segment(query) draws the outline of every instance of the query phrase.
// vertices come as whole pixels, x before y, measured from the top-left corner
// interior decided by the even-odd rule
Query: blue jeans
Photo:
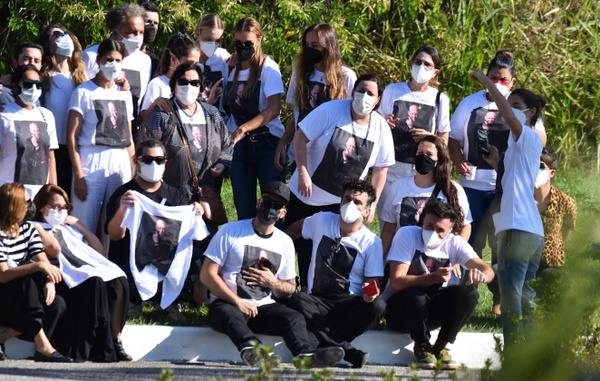
[[[534,307],[535,291],[529,283],[535,278],[540,261],[543,245],[543,237],[536,234],[518,230],[507,230],[499,233],[497,237],[498,255],[498,270],[497,274],[500,286],[501,302],[501,318],[505,345],[513,344],[523,335],[525,325],[523,319],[528,317]]]
[[[243,138],[235,145],[230,172],[235,207],[238,215],[238,220],[247,219],[255,217],[256,213],[257,191],[256,193],[257,179],[262,189],[269,181],[285,181],[285,171],[278,171],[274,165],[275,150],[279,139],[270,134],[256,136],[247,136]]]

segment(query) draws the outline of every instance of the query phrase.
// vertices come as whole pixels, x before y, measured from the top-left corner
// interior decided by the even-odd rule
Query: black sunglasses
[[[263,202],[266,206],[272,207],[278,210],[279,210],[285,207],[285,204],[282,202],[274,199],[268,196],[262,196]]]
[[[68,212],[69,207],[68,205],[64,205],[64,206],[48,204],[47,205],[49,208],[50,209],[58,211],[67,210]]]
[[[244,47],[249,48],[254,47],[254,43],[251,41],[249,41],[243,42],[239,40],[235,40],[234,42],[235,46]]]
[[[181,86],[191,85],[196,87],[200,87],[202,83],[202,81],[198,79],[192,80],[188,80],[184,78],[179,78],[177,81],[178,85]]]
[[[57,38],[63,37],[65,35],[70,35],[70,33],[69,32],[65,32],[59,31],[57,30],[52,33],[53,36]]]
[[[38,90],[42,88],[42,81],[40,80],[35,80],[23,79],[22,82],[22,88],[25,89],[29,89],[35,86]]]
[[[140,161],[144,164],[150,165],[153,161],[155,162],[159,165],[161,165],[165,163],[166,159],[164,156],[156,156],[145,155],[138,157],[138,161]]]

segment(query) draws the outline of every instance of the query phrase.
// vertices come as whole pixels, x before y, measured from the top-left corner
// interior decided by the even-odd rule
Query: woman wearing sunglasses
[[[273,160],[278,142],[285,130],[280,120],[281,100],[284,89],[279,66],[262,52],[263,33],[261,27],[254,18],[244,18],[235,25],[233,35],[238,61],[230,73],[227,82],[227,91],[224,96],[225,106],[229,116],[227,122],[232,142],[235,146],[232,162],[231,179],[235,205],[239,219],[247,219],[256,216],[256,193],[257,179],[262,189],[271,181],[285,181],[285,171],[276,168]]]
[[[52,23],[42,30],[36,42],[44,48],[43,63],[48,78],[42,79],[48,82],[48,89],[43,93],[42,104],[52,112],[55,118],[56,126],[56,131],[59,147],[55,152],[58,185],[70,194],[72,178],[72,169],[68,153],[66,136],[68,113],[68,104],[65,100],[70,98],[74,89],[88,79],[83,62],[81,58],[82,48],[76,36],[69,31],[60,23]]]
[[[116,189],[131,178],[134,150],[131,134],[131,122],[133,118],[133,107],[129,91],[119,90],[115,81],[121,73],[122,62],[125,55],[125,47],[122,42],[106,39],[99,45],[97,59],[99,70],[95,77],[79,86],[74,91],[70,99],[67,129],[67,143],[73,170],[73,215],[83,222],[92,232],[96,232],[102,206]]]
[[[39,71],[32,65],[16,67],[11,77],[13,91],[16,101],[5,106],[4,110],[0,115],[0,172],[0,184],[13,181],[22,183],[32,197],[46,183],[56,183],[56,170],[54,152],[58,145],[55,128],[55,120],[53,114],[45,108],[35,106],[42,93],[42,81]]]

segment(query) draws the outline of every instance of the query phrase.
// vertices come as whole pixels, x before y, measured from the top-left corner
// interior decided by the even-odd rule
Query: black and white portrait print
[[[17,156],[15,166],[15,172],[14,181],[25,184],[36,185],[42,185],[47,183],[49,171],[50,138],[47,129],[47,124],[40,121],[14,121],[16,136],[16,140]]]
[[[309,81],[307,85],[307,92],[306,96],[304,109],[299,112],[298,122],[302,121],[302,119],[321,104],[329,100],[330,100],[328,92],[326,86],[322,83],[314,81]]]
[[[449,264],[449,258],[440,258],[429,256],[419,250],[415,250],[412,260],[407,273],[409,275],[421,275],[428,274],[436,272],[439,268],[443,267],[447,267]]]
[[[433,106],[402,100],[395,100],[393,108],[393,114],[398,120],[392,130],[395,150],[395,160],[411,164],[414,160],[414,153],[416,149],[417,143],[412,136],[411,130],[417,128],[425,130],[431,133],[435,133],[435,107]]]
[[[223,78],[223,73],[219,70],[213,71],[209,65],[204,65],[203,76],[204,77],[203,82],[204,91],[203,94],[204,98],[208,98],[209,95],[212,88],[219,80]],[[222,83],[217,86],[222,87]]]
[[[508,146],[508,139],[510,130],[505,121],[497,110],[490,110],[486,108],[478,108],[472,111],[467,130],[469,145],[468,161],[479,168],[484,169],[493,169],[482,157],[480,153],[477,149],[477,133],[481,136],[487,135],[488,144],[494,146],[498,149],[500,156],[505,152]]]
[[[270,289],[257,286],[249,286],[243,276],[243,271],[251,267],[261,269],[268,269],[275,275],[277,274],[281,265],[282,255],[259,247],[245,245],[244,254],[241,270],[236,276],[237,294],[239,297],[247,299],[260,300],[270,295],[271,291]]]
[[[235,84],[232,82],[228,82],[227,88],[227,92],[225,95],[225,101],[226,111],[235,118],[236,124],[239,126],[245,123],[260,113],[259,108],[260,89],[261,85],[260,81],[257,82],[251,92],[246,88],[247,84],[246,81],[239,81]]]
[[[354,179],[359,179],[368,163],[374,147],[374,143],[364,138],[360,138],[340,128],[335,128],[322,160],[317,167],[312,177],[313,184],[326,191],[334,195],[341,197],[343,184],[349,180]]]
[[[206,153],[207,142],[206,129],[206,124],[194,124],[184,123],[184,128],[186,133],[194,168],[198,169],[202,167]]]
[[[341,238],[332,239],[323,235],[318,245],[315,260],[315,265],[313,287],[311,292],[316,295],[348,294],[350,283],[349,277],[357,254],[357,250],[344,246],[341,242]]]
[[[398,218],[398,227],[409,226],[416,226],[427,203],[430,197],[404,197],[401,202],[400,209],[400,214]]]
[[[129,124],[127,118],[126,102],[122,100],[93,100],[94,107],[98,121],[96,126],[95,143],[98,145],[103,145],[115,147],[128,147],[130,144],[130,137]]]
[[[163,217],[154,216],[144,211],[140,224],[136,240],[135,257],[135,261],[138,271],[142,271],[146,265],[153,265],[161,275],[167,275],[177,249],[181,227],[181,221],[171,219]]]
[[[56,230],[52,233],[59,243],[61,249],[61,253],[66,260],[75,268],[79,268],[86,265],[94,267],[93,265],[85,261],[78,256],[74,254],[68,246],[65,240],[61,231],[60,230]]]

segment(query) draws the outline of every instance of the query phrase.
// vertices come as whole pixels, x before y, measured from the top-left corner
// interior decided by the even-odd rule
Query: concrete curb
[[[207,327],[184,327],[128,325],[124,328],[122,340],[125,349],[135,360],[144,361],[177,360],[242,362],[236,348],[226,335],[217,332]],[[364,351],[370,352],[369,364],[406,366],[415,361],[412,352],[413,343],[408,335],[389,331],[368,331],[353,341],[354,346]],[[495,351],[495,336],[502,336],[489,333],[480,333],[460,332],[455,343],[448,346],[455,361],[470,368],[483,368],[489,358],[494,368],[499,367],[499,355]],[[34,351],[34,344],[11,338],[6,344],[7,355],[14,359],[31,357]],[[292,356],[280,337],[259,335],[260,341],[269,346],[281,357],[283,362],[292,362]],[[432,344],[437,336],[438,331],[433,331]],[[316,345],[316,339],[311,335],[312,342]]]

